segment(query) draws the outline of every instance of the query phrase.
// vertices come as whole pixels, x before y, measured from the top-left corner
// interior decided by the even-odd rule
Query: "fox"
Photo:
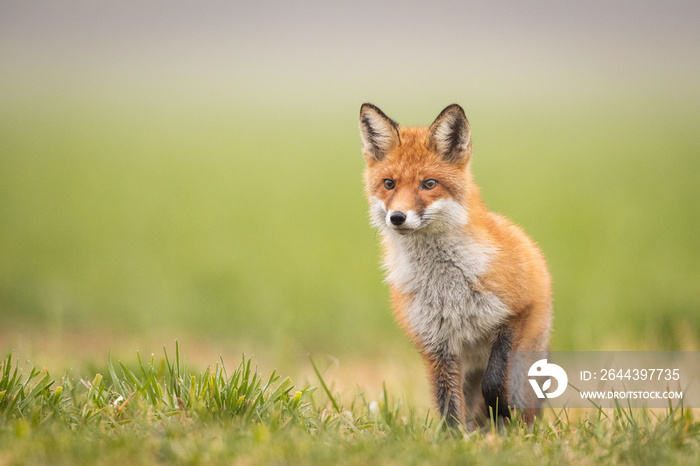
[[[360,131],[365,162],[364,181],[371,225],[381,233],[384,265],[395,318],[424,359],[436,409],[449,427],[456,427],[460,424],[470,430],[483,427],[488,419],[497,419],[501,424],[511,417],[511,409],[518,409],[519,415],[530,427],[542,406],[524,374],[513,370],[513,353],[519,351],[548,352],[552,318],[551,278],[543,253],[522,229],[504,217],[488,210],[473,179],[470,162],[472,157],[471,129],[464,110],[457,103],[447,106],[429,127],[402,127],[373,104],[365,103],[360,108]]]

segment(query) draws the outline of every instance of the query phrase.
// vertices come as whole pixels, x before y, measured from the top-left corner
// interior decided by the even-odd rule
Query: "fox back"
[[[437,408],[450,424],[463,423],[476,426],[491,410],[494,416],[510,417],[509,407],[533,406],[531,389],[525,380],[509,387],[511,351],[540,351],[548,349],[551,320],[551,283],[544,258],[533,242],[516,226],[503,217],[488,211],[483,203],[470,171],[472,152],[471,131],[463,109],[457,105],[448,106],[429,127],[401,127],[374,105],[363,104],[360,114],[360,127],[366,164],[365,183],[371,222],[383,235],[386,266],[396,318],[425,359]],[[525,420],[531,423],[537,409],[527,408],[524,412]]]

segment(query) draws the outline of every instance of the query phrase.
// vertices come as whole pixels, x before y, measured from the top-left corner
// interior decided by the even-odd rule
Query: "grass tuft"
[[[10,419],[24,419],[36,425],[57,419],[72,427],[125,425],[145,416],[152,420],[179,416],[197,419],[235,419],[243,424],[269,422],[274,418],[275,422],[302,421],[306,419],[310,404],[309,398],[315,388],[308,386],[295,392],[290,378],[281,379],[274,371],[266,378],[260,375],[250,359],[243,355],[237,367],[229,377],[223,362],[198,373],[193,373],[180,363],[179,349],[176,344],[175,358],[172,362],[164,348],[164,359],[157,363],[154,355],[145,363],[137,352],[138,369],[133,371],[120,361],[116,366],[110,358],[108,364],[109,380],[98,373],[90,379],[80,379],[76,385],[65,376],[55,389],[51,389],[56,383],[45,369],[40,371],[34,367],[25,375],[9,356],[0,366],[0,419],[7,423]]]

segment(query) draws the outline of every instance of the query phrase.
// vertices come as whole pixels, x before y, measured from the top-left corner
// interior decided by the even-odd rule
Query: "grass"
[[[496,464],[694,464],[700,456],[700,422],[692,410],[679,408],[658,412],[620,407],[614,410],[593,409],[570,420],[568,410],[551,411],[539,418],[531,429],[515,421],[499,429],[492,427],[479,432],[449,431],[429,412],[420,412],[384,392],[378,400],[367,400],[361,391],[345,402],[330,391],[319,370],[314,367],[326,396],[321,397],[312,385],[299,389],[287,378],[261,375],[245,356],[235,370],[228,374],[223,361],[198,373],[184,366],[177,344],[173,358],[165,355],[145,361],[139,355],[132,368],[108,360],[107,373],[74,380],[68,373],[57,381],[46,371],[32,367],[26,375],[10,358],[0,363],[0,463],[5,464],[69,463],[188,464],[300,464],[364,464],[481,463]]]
[[[144,363],[139,354],[137,368],[133,371],[120,362],[117,369],[111,360],[108,364],[109,380],[97,373],[91,380],[81,379],[78,384],[65,377],[58,383],[50,378],[48,371],[34,368],[25,376],[12,363],[11,356],[0,365],[0,404],[3,422],[13,418],[30,419],[37,423],[54,419],[73,429],[88,426],[100,427],[104,424],[114,428],[134,422],[134,417],[143,416],[147,411],[155,420],[179,415],[184,412],[197,417],[238,418],[243,425],[251,421],[269,421],[271,416],[290,416],[296,419],[303,418],[308,406],[308,397],[313,390],[307,387],[290,395],[293,386],[288,377],[280,382],[274,371],[268,378],[262,379],[255,368],[251,367],[251,360],[244,357],[238,367],[229,375],[223,362],[196,375],[191,374],[181,363],[179,349],[176,343],[175,357],[171,360],[166,353],[157,365],[153,354],[149,362]]]

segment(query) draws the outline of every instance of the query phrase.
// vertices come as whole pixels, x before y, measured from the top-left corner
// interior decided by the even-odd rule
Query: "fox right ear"
[[[464,111],[458,104],[452,104],[444,109],[429,128],[429,133],[430,141],[437,153],[450,163],[457,163],[462,161],[469,162],[472,150],[471,141],[470,127]]]
[[[367,161],[373,160],[377,161],[381,161],[391,149],[400,144],[400,140],[398,128],[398,124],[388,117],[377,107],[368,103],[362,105],[360,112],[360,131],[363,145],[362,150],[363,154]]]

